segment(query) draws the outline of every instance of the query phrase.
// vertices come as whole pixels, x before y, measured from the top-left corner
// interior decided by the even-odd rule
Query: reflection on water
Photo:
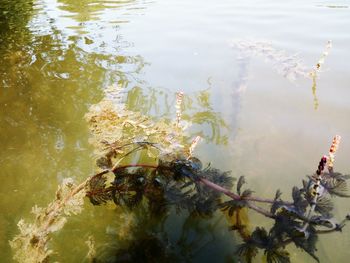
[[[0,187],[0,205],[2,212],[0,216],[0,245],[1,257],[4,262],[10,262],[11,255],[7,241],[14,235],[16,222],[22,217],[26,217],[35,203],[45,205],[54,193],[58,183],[65,177],[72,177],[80,180],[92,172],[91,147],[87,142],[89,134],[83,117],[89,106],[102,98],[103,93],[101,88],[116,82],[123,86],[133,85],[137,80],[135,76],[145,65],[142,56],[122,53],[126,41],[120,41],[121,36],[117,30],[113,31],[114,39],[112,43],[116,51],[110,54],[99,41],[90,36],[80,35],[80,32],[72,32],[59,20],[60,10],[51,10],[52,6],[59,4],[52,1],[22,1],[2,1],[0,5],[0,64],[3,65],[0,70],[0,103],[1,107],[0,118],[1,149],[0,158],[2,183]],[[101,4],[94,8],[91,0],[91,7],[84,9],[85,3],[80,2],[80,9],[77,1],[64,1],[62,9],[66,8],[77,14],[72,18],[80,22],[82,18],[97,15],[96,10],[107,8],[107,4]],[[123,7],[126,3],[115,1],[113,8]],[[131,6],[133,1],[127,2]],[[95,42],[100,46],[94,46]]]
[[[291,81],[295,80],[299,77],[308,77],[311,69],[304,65],[300,57],[296,54],[291,55],[283,50],[279,50],[273,47],[270,42],[262,41],[254,41],[242,40],[232,41],[232,47],[236,48],[242,52],[244,57],[263,57],[266,61],[270,62],[273,68],[280,74],[284,77]]]
[[[340,171],[348,169],[347,158],[350,147],[346,134],[350,134],[348,77],[349,16],[347,3],[339,0],[330,5],[327,1],[307,2],[303,1],[283,2],[235,1],[225,0],[220,2],[192,0],[143,1],[139,0],[111,1],[87,0],[2,0],[0,4],[0,121],[0,165],[1,169],[0,202],[0,255],[3,262],[11,262],[11,252],[7,241],[16,234],[16,222],[21,218],[28,218],[33,204],[44,206],[51,201],[58,183],[65,177],[74,177],[78,182],[93,172],[92,150],[88,142],[89,134],[83,117],[89,105],[99,102],[103,95],[102,89],[112,84],[125,88],[128,107],[153,116],[170,118],[175,116],[175,92],[181,90],[187,94],[183,114],[184,121],[194,124],[189,132],[206,138],[206,142],[198,147],[198,152],[206,159],[233,171],[234,176],[245,174],[256,190],[268,196],[278,187],[288,194],[291,184],[297,184],[304,174],[313,172],[316,163],[334,134],[340,133],[344,139],[336,161]],[[68,222],[67,226],[53,239],[52,246],[58,252],[57,259],[62,262],[81,262],[87,251],[85,242],[91,233],[95,238],[98,253],[102,262],[110,262],[119,257],[133,259],[148,255],[138,254],[139,248],[149,244],[149,254],[164,248],[159,258],[205,262],[211,259],[223,262],[227,255],[233,255],[234,238],[217,219],[193,221],[184,215],[175,220],[148,221],[137,241],[120,243],[113,229],[119,228],[114,208],[86,206],[84,213]],[[286,56],[279,62],[298,62],[297,58],[302,58],[306,65],[312,65],[319,56],[326,40],[331,39],[335,42],[332,54],[327,60],[330,69],[317,84],[319,107],[317,112],[309,107],[312,100],[309,83],[299,82],[295,86],[275,73],[273,66],[248,56],[240,56],[226,44],[231,39],[252,38],[270,40],[288,54],[300,51],[299,57]],[[338,262],[346,261],[346,250],[350,242],[347,227],[341,237],[344,242],[337,242],[340,236],[331,236],[326,240],[321,238],[319,255],[326,263],[331,258]],[[282,75],[293,77],[300,67],[283,67]],[[309,258],[295,251],[291,258],[297,262],[308,262]],[[268,224],[263,219],[252,217],[259,224]],[[168,245],[178,243],[174,248]],[[349,208],[345,202],[341,206]]]
[[[257,41],[237,40],[232,42],[232,46],[241,52],[239,60],[243,62],[239,67],[239,77],[237,85],[235,85],[233,93],[235,99],[237,100],[246,89],[247,85],[247,78],[248,74],[247,67],[249,60],[253,57],[261,57],[271,64],[272,67],[281,75],[285,78],[293,82],[299,77],[310,79],[312,80],[312,91],[315,111],[318,108],[319,104],[316,93],[317,85],[317,81],[326,59],[332,46],[331,40],[327,42],[325,49],[321,55],[315,66],[305,66],[303,61],[297,54],[289,55],[283,50],[276,50],[270,43],[263,41]],[[239,102],[234,103],[239,105]]]
[[[145,91],[139,87],[144,82],[138,76],[145,65],[143,57],[123,51],[132,44],[127,42],[119,32],[119,27],[115,27],[115,16],[106,24],[89,24],[95,20],[109,19],[104,13],[107,9],[118,14],[123,19],[128,19],[133,9],[138,15],[142,9],[136,1],[97,2],[93,1],[44,1],[34,2],[21,0],[14,8],[10,1],[6,2],[1,11],[6,16],[1,18],[1,64],[7,66],[1,68],[1,94],[0,133],[7,138],[1,140],[0,145],[2,149],[0,159],[2,170],[2,183],[0,187],[0,206],[2,210],[0,234],[0,248],[2,258],[6,261],[10,261],[11,255],[7,241],[12,238],[16,230],[15,224],[21,218],[29,216],[30,208],[35,204],[43,206],[51,200],[57,185],[63,178],[72,177],[80,181],[92,172],[91,146],[87,144],[89,134],[83,117],[88,107],[102,98],[103,93],[101,88],[114,84],[130,90],[127,95],[127,104],[130,109],[136,109],[148,114],[156,116],[171,117],[174,103],[173,92],[158,91],[152,88]],[[118,224],[113,218],[114,210],[95,211],[95,207],[87,206],[88,213],[74,219],[53,243],[54,248],[59,252],[59,259],[65,262],[76,262],[84,258],[86,251],[84,243],[88,236],[73,238],[71,233],[77,232],[96,235],[97,244],[107,243],[107,247],[99,245],[102,260],[111,261],[115,252],[120,258],[127,248],[134,254],[144,246],[143,240],[149,244],[153,259],[155,249],[162,249],[165,241],[153,236],[151,227],[147,230],[152,232],[136,233],[139,239],[123,246],[118,243],[117,248],[113,248],[113,231],[111,236],[107,230]],[[207,123],[206,134],[193,130],[194,135],[199,133],[210,141],[220,144],[226,141],[225,136],[220,131],[222,126],[226,126],[219,113],[215,113],[210,105],[208,92],[195,93],[196,101],[188,98],[184,111],[184,119],[198,125]],[[78,252],[66,242],[67,238],[81,247]],[[175,251],[171,253],[176,259],[179,253]],[[71,19],[68,25],[64,24],[65,19]],[[159,228],[159,221],[151,221]],[[167,253],[159,257],[168,259]],[[155,228],[158,237],[162,233]],[[17,202],[11,206],[13,198]],[[23,16],[18,16],[19,9]]]
[[[228,140],[228,134],[229,128],[222,115],[220,112],[215,112],[210,101],[210,92],[206,90],[185,94],[183,102],[182,115],[181,117],[184,127],[191,127],[191,136],[194,137],[199,135],[207,141],[207,143],[211,142],[220,145],[226,145]],[[168,91],[163,89],[148,88],[145,93],[143,89],[137,86],[129,90],[126,101],[126,103],[128,110],[139,111],[145,114],[153,116],[169,118],[169,116],[175,116],[175,103],[176,98],[174,93]]]

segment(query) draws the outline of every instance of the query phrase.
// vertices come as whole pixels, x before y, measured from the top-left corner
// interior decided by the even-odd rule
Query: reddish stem
[[[233,193],[227,189],[220,186],[208,180],[203,178],[199,178],[198,181],[209,187],[214,190],[221,192],[235,200],[241,200],[252,201],[248,198],[246,198],[242,199],[241,196],[237,195]],[[247,201],[247,206],[252,209],[259,213],[260,213],[268,217],[272,218],[274,217],[273,214],[262,208],[254,205],[248,202]],[[263,201],[257,198],[253,198],[260,201],[260,202]]]
[[[242,200],[259,202],[268,203],[274,203],[275,201],[270,199],[266,199],[255,197],[247,197],[243,199],[238,195],[221,186],[214,183],[204,178],[199,178],[198,181],[209,187],[214,190],[221,192],[235,200]],[[119,166],[111,170],[114,172],[118,170],[118,169],[122,169],[134,167],[140,167],[156,169],[160,168],[159,166],[146,164],[129,164],[127,165]],[[247,206],[252,209],[268,217],[273,217],[273,214],[262,208],[254,205],[250,203],[247,203]],[[288,205],[293,204],[284,202],[282,203]]]
[[[214,190],[221,192],[235,200],[241,200],[241,197],[238,195],[233,193],[227,189],[216,184],[204,178],[199,178],[198,181],[209,187]]]

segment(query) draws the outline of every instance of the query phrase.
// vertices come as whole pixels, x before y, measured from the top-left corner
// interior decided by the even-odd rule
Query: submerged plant
[[[29,263],[36,262],[48,262],[49,257],[54,252],[48,248],[48,243],[51,238],[51,234],[63,228],[66,222],[68,216],[79,214],[82,210],[83,203],[85,195],[85,186],[89,179],[76,186],[70,178],[66,178],[59,187],[56,193],[55,199],[45,208],[41,208],[36,206],[32,208],[32,212],[35,216],[34,223],[26,223],[23,219],[18,222],[18,226],[20,233],[9,243],[14,251],[14,259],[19,262]]]
[[[241,60],[248,60],[249,57],[263,57],[267,62],[271,63],[274,70],[285,78],[291,81],[294,81],[298,78],[306,78],[312,80],[312,91],[314,102],[314,108],[317,109],[319,104],[316,93],[317,85],[317,81],[323,66],[332,46],[332,42],[328,40],[323,52],[315,65],[311,66],[306,66],[298,54],[288,54],[285,50],[276,49],[270,42],[264,41],[236,40],[230,44],[235,48],[239,50],[241,54]],[[234,93],[237,95],[245,91],[247,84],[247,72],[243,72],[240,77],[239,85]],[[247,62],[244,62],[242,70],[247,71],[246,66]]]
[[[50,238],[50,234],[62,228],[68,215],[81,212],[83,197],[87,196],[93,205],[102,205],[108,202],[114,202],[117,207],[124,207],[130,211],[135,211],[144,206],[150,216],[166,216],[170,207],[174,207],[177,212],[186,211],[190,214],[206,218],[211,216],[217,211],[222,211],[228,219],[230,229],[237,232],[241,237],[243,242],[235,251],[245,262],[250,262],[263,249],[267,262],[290,262],[289,254],[285,247],[292,243],[302,249],[318,261],[316,253],[316,244],[319,234],[341,231],[347,218],[338,222],[332,215],[333,205],[330,198],[334,196],[348,197],[346,180],[350,177],[333,171],[334,156],[340,141],[339,135],[333,141],[329,156],[323,156],[314,175],[308,176],[301,187],[293,187],[291,202],[282,200],[281,193],[278,189],[273,199],[263,198],[254,195],[252,190],[245,187],[245,177],[240,177],[236,183],[235,192],[232,189],[236,180],[226,171],[222,171],[209,165],[205,168],[199,158],[194,156],[194,150],[201,137],[190,138],[181,125],[181,104],[183,100],[183,94],[179,93],[177,100],[175,121],[155,121],[151,118],[129,110],[108,100],[104,100],[100,103],[91,107],[90,111],[86,116],[92,135],[91,142],[95,145],[97,157],[96,164],[101,170],[95,175],[90,177],[78,186],[74,187],[71,183],[57,193],[56,198],[46,209],[36,209],[36,218],[34,223],[30,224],[19,223],[20,233],[10,243],[15,252],[14,258],[21,262],[47,262],[51,252],[47,245]],[[246,220],[248,208],[275,221],[270,230],[258,226],[252,231],[247,227]],[[155,248],[163,246],[162,242],[147,234],[145,239],[154,241]],[[89,258],[93,261],[95,247],[91,240],[87,243],[90,249]],[[142,162],[131,158],[143,153]],[[144,243],[131,241],[131,246],[138,247]],[[257,204],[265,204],[264,208]],[[164,257],[171,256],[167,253]],[[29,253],[32,257],[26,257]],[[267,210],[266,205],[270,206]]]

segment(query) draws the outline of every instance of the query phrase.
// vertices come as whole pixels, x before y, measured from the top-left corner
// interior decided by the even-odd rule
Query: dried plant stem
[[[34,207],[32,211],[36,216],[33,223],[27,223],[23,220],[19,221],[18,225],[20,233],[13,238],[10,242],[11,247],[15,250],[14,260],[25,263],[42,262],[48,262],[48,258],[54,252],[47,247],[47,245],[51,238],[51,234],[63,228],[67,220],[66,217],[75,214],[75,215],[81,213],[82,209],[84,196],[86,195],[85,188],[86,184],[90,181],[92,177],[88,177],[83,182],[76,186],[73,184],[73,180],[71,179],[64,180],[62,184],[58,187],[55,198],[46,208]],[[104,170],[100,175],[105,173]]]
[[[47,230],[51,225],[53,221],[57,216],[57,214],[61,213],[61,211],[62,209],[69,200],[81,191],[85,189],[86,184],[89,182],[92,177],[90,176],[83,182],[74,188],[70,193],[70,194],[65,197],[62,201],[57,203],[47,211],[46,210],[47,217],[46,224],[42,227],[42,231],[45,232],[47,232]],[[101,174],[100,172],[99,175],[107,173],[104,170]]]

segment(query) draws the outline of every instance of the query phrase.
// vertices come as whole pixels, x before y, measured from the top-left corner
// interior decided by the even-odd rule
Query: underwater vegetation
[[[299,55],[300,54],[290,54],[284,50],[275,48],[270,42],[261,40],[260,41],[246,40],[240,39],[242,40],[235,40],[231,42],[231,46],[239,51],[239,59],[241,64],[241,70],[237,87],[234,95],[239,95],[246,90],[248,73],[247,68],[250,58],[257,57],[263,58],[267,63],[271,64],[273,69],[280,75],[292,82],[299,78],[311,79],[312,83],[312,87],[311,87],[314,100],[314,110],[318,108],[319,104],[316,92],[317,88],[317,81],[324,66],[325,61],[332,47],[332,41],[327,41],[324,50],[315,65],[311,66],[307,66]]]
[[[184,93],[178,93],[175,102],[176,118],[172,120],[164,119],[156,119],[128,109],[119,99],[120,89],[116,88],[112,96],[91,107],[86,117],[92,136],[90,142],[94,145],[98,172],[81,183],[76,185],[71,179],[66,179],[58,189],[54,200],[45,208],[33,207],[35,218],[31,224],[21,220],[18,224],[20,233],[9,242],[14,252],[14,259],[20,262],[48,262],[52,253],[49,243],[53,233],[62,229],[70,216],[81,213],[86,196],[92,205],[99,206],[112,202],[121,212],[120,224],[130,228],[129,232],[121,232],[120,236],[131,238],[136,218],[140,209],[144,215],[162,218],[166,216],[169,209],[175,209],[176,213],[186,212],[197,217],[209,218],[218,212],[224,213],[228,220],[230,229],[240,237],[241,243],[233,249],[243,262],[252,262],[261,250],[267,262],[290,262],[288,245],[293,244],[319,262],[316,245],[319,235],[341,231],[350,215],[338,221],[333,215],[333,197],[349,197],[347,190],[347,181],[350,177],[334,171],[334,158],[340,142],[340,136],[334,137],[328,154],[321,157],[315,173],[306,177],[301,186],[294,186],[290,200],[282,198],[282,193],[278,190],[273,198],[264,198],[254,195],[254,191],[246,187],[245,177],[233,178],[229,171],[222,171],[210,165],[204,165],[198,156],[194,156],[195,147],[201,140],[200,136],[192,136],[185,132],[187,126],[182,122]],[[128,249],[121,248],[115,253],[121,262],[134,262],[141,257],[151,260],[156,251],[160,262],[177,261],[174,251],[163,249],[169,247],[164,240],[145,232],[142,238],[130,241]],[[246,226],[247,209],[252,210],[270,219],[273,224],[270,229],[259,226],[252,230]],[[88,247],[87,258],[92,262],[99,262],[95,256],[98,252],[95,247],[93,236],[86,241]]]

